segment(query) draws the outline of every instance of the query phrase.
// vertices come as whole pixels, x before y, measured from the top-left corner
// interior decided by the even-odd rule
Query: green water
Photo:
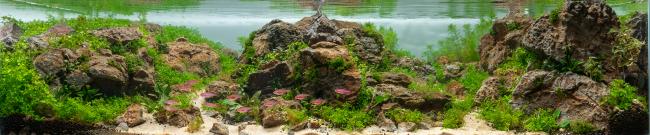
[[[81,15],[99,17],[105,17],[124,18],[134,20],[143,20],[156,23],[174,25],[181,25],[195,28],[208,38],[221,43],[225,46],[240,51],[241,47],[237,41],[238,37],[247,35],[273,19],[277,18],[290,22],[294,22],[304,17],[314,14],[312,0],[0,0],[0,16],[11,16],[23,21],[42,20],[50,18],[75,17]],[[449,25],[476,24],[480,18],[505,16],[511,7],[523,9],[527,13],[534,16],[538,16],[557,7],[559,0],[523,0],[514,4],[499,3],[483,0],[329,0],[324,8],[325,14],[334,19],[362,22],[371,22],[381,26],[391,27],[398,33],[398,47],[409,51],[418,56],[431,44],[435,49],[437,41],[446,38]],[[634,11],[646,11],[647,1],[635,3],[631,0],[609,0],[619,15]]]

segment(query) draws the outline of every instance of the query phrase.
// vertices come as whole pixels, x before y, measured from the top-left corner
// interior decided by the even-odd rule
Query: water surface
[[[272,20],[277,18],[289,22],[295,22],[306,16],[314,15],[312,0],[0,0],[0,16],[11,16],[23,21],[38,20],[44,20],[50,18],[71,18],[81,15],[103,17],[111,17],[135,20],[142,20],[162,24],[188,26],[196,29],[207,38],[221,43],[225,46],[237,50],[242,50],[241,46],[237,41],[238,37],[245,36]],[[324,8],[325,14],[332,19],[360,22],[370,22],[382,26],[394,28],[398,35],[398,47],[409,51],[418,56],[431,44],[434,48],[437,41],[447,37],[447,29],[450,24],[460,25],[477,23],[481,17],[506,16],[509,7],[517,7],[534,16],[538,16],[555,8],[559,3],[555,0],[522,0],[514,4],[500,3],[484,0],[329,0]],[[646,3],[633,3],[623,0],[615,0],[618,4],[614,8],[620,14],[631,11],[645,9]]]

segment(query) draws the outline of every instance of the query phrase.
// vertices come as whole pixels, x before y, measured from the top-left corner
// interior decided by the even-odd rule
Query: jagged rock
[[[296,42],[304,42],[303,37],[301,31],[295,25],[281,21],[281,20],[276,19],[265,25],[261,29],[257,31],[253,40],[253,47],[255,52],[255,56],[261,56],[272,51],[276,49],[282,49],[286,48],[290,44]]]
[[[477,92],[475,97],[474,100],[475,103],[479,104],[485,101],[494,100],[495,100],[498,98],[499,94],[499,86],[502,84],[498,81],[500,80],[496,77],[491,77],[483,81],[483,82],[481,86]]]
[[[13,45],[19,41],[20,37],[23,33],[22,28],[21,28],[15,23],[6,23],[1,27],[0,28],[0,41],[5,44],[4,45],[5,48],[13,49]]]
[[[276,97],[274,98],[270,98],[266,99],[262,102],[265,102],[263,103],[272,102],[271,106],[262,105],[261,107],[262,126],[266,128],[268,128],[278,126],[286,123],[287,121],[287,113],[284,109],[297,109],[301,107],[300,103],[293,101],[286,100]]]
[[[149,69],[139,69],[134,72],[131,77],[132,77],[131,81],[129,83],[131,91],[132,90],[136,90],[142,94],[147,95],[155,95],[154,88],[155,90],[155,74],[152,67]]]
[[[419,59],[417,59],[406,57],[401,57],[395,60],[394,59],[395,66],[401,67],[408,68],[413,71],[415,71],[418,75],[419,76],[426,76],[432,74],[436,73],[435,72],[434,68],[429,64],[426,63]]]
[[[177,110],[173,111],[161,111],[154,114],[155,120],[159,123],[163,124],[167,124],[178,127],[184,127],[188,125],[195,117],[200,117],[200,111],[197,107],[192,107],[188,109]]]
[[[214,123],[210,130],[209,131],[214,134],[217,135],[229,135],[229,131],[227,126],[220,123]]]
[[[632,36],[639,40],[647,43],[647,21],[648,17],[647,13],[642,13],[636,12],[630,20],[626,25],[631,29]]]
[[[529,49],[549,57],[557,61],[565,60],[568,57],[585,62],[589,57],[604,56],[611,53],[612,45],[612,40],[609,33],[610,29],[619,26],[618,18],[612,9],[604,3],[600,3],[580,1],[572,1],[567,3],[557,17],[549,16],[544,16],[533,23],[524,36],[523,42],[525,47]],[[556,18],[557,22],[551,22]]]
[[[388,118],[386,118],[384,113],[382,111],[377,118],[377,126],[378,126],[383,129],[384,129],[388,132],[392,132],[398,129],[394,121]]]
[[[80,89],[85,86],[92,81],[92,78],[91,78],[84,72],[80,70],[75,70],[65,76],[65,81],[71,88],[76,89]]]
[[[410,122],[402,122],[398,124],[398,130],[400,130],[402,132],[412,132],[416,130],[417,130],[417,126],[416,123]]]
[[[175,42],[168,43],[169,49],[169,53],[162,56],[170,66],[174,69],[180,71],[190,72],[198,74],[202,76],[212,75],[217,73],[220,71],[220,67],[219,60],[220,56],[214,51],[206,45],[197,45],[190,43],[186,41],[182,38],[181,38]]]
[[[306,129],[308,126],[308,121],[303,121],[305,122],[302,122],[298,124],[294,125],[291,127],[291,131],[298,131]]]
[[[379,84],[373,87],[379,92],[386,94],[391,96],[391,100],[395,101],[405,108],[412,109],[417,109],[423,112],[427,112],[433,110],[439,111],[443,110],[446,104],[450,101],[451,97],[438,93],[420,93],[409,90],[407,88],[390,84]]]
[[[223,99],[230,95],[235,94],[237,93],[239,89],[239,85],[238,84],[224,81],[216,81],[209,84],[206,89],[206,92],[208,92],[216,94],[216,96],[212,98],[211,98],[207,100],[216,99]]]
[[[564,73],[560,74],[552,72],[542,71],[530,71],[523,76],[520,83],[516,86],[511,103],[516,108],[520,108],[529,113],[541,108],[555,108],[561,112],[561,120],[584,120],[590,122],[599,129],[604,129],[607,125],[608,110],[599,104],[602,99],[609,94],[609,89],[605,84],[591,80],[589,77],[578,75],[574,73]]]
[[[36,69],[40,74],[41,76],[46,77],[53,76],[59,73],[65,69],[66,63],[66,59],[64,55],[65,49],[54,49],[52,50],[37,56],[38,57],[34,58],[33,63]]]
[[[408,76],[404,74],[398,73],[394,73],[386,72],[388,73],[384,73],[381,75],[381,79],[379,81],[380,83],[398,85],[396,86],[408,87],[411,83],[411,78]]]
[[[463,72],[462,64],[458,62],[454,62],[456,63],[450,63],[452,64],[445,65],[444,69],[445,69],[443,73],[444,74],[446,78],[456,78],[462,76],[462,70]]]
[[[162,28],[163,29],[161,25],[153,23],[148,23],[144,24],[144,25],[147,31],[149,31],[151,33],[158,33],[162,32]]]
[[[145,110],[143,106],[139,104],[133,104],[128,107],[127,108],[125,112],[118,118],[117,123],[121,123],[123,122],[127,124],[129,128],[130,127],[134,127],[144,123],[146,121],[144,118],[143,114]]]
[[[88,63],[89,67],[88,71],[88,75],[92,78],[91,86],[98,89],[102,93],[105,95],[120,95],[126,93],[125,90],[126,90],[129,78],[126,63],[123,56],[117,55],[113,55],[108,52],[103,55],[95,55],[91,57]]]
[[[636,100],[635,99],[632,105],[628,110],[615,109],[609,118],[609,123],[608,128],[610,129],[610,133],[615,134],[647,134],[648,122],[648,117],[647,112],[643,104]]]
[[[291,83],[293,78],[292,75],[294,74],[292,66],[286,62],[274,61],[271,62],[266,64],[261,67],[262,70],[260,70],[250,75],[247,83],[246,92],[250,94],[254,94],[255,92],[260,91],[262,95],[271,95],[274,90],[274,87],[283,87]]]
[[[141,33],[137,27],[119,27],[117,28],[103,29],[97,30],[92,32],[93,35],[107,39],[110,42],[114,44],[125,44],[129,42],[137,40],[142,38],[143,34]]]
[[[516,13],[514,14],[510,14],[505,17],[501,19],[497,19],[494,23],[492,27],[493,34],[487,34],[481,38],[481,41],[479,47],[479,52],[480,58],[479,62],[480,68],[490,72],[494,71],[497,67],[501,63],[510,56],[511,52],[522,43],[522,38],[525,30],[530,24],[532,20],[525,15]]]
[[[355,100],[361,86],[361,78],[360,74],[351,62],[351,57],[347,49],[343,46],[338,45],[334,46],[334,44],[326,42],[322,42],[311,46],[311,48],[303,49],[300,54],[300,60],[305,69],[310,70],[315,70],[315,77],[307,84],[303,86],[306,93],[320,97],[324,97],[329,99],[342,98],[349,100]],[[346,96],[335,93],[335,89],[345,89],[350,91],[350,94]],[[337,61],[338,61],[341,67],[330,67],[330,63]]]

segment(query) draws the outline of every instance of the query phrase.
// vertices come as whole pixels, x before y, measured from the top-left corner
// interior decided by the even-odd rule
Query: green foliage
[[[594,57],[590,57],[586,62],[582,64],[584,70],[584,74],[597,81],[602,80],[602,78],[604,74],[603,72],[604,72],[602,67],[599,61]]]
[[[512,31],[522,29],[521,25],[519,23],[515,22],[510,22],[506,24],[506,25],[508,31]]]
[[[559,128],[559,126],[557,123],[557,119],[559,119],[560,115],[560,111],[557,110],[553,111],[550,109],[539,109],[531,116],[524,121],[524,128],[529,131],[539,131],[550,132]]]
[[[307,120],[309,116],[307,114],[307,110],[289,109],[284,110],[286,111],[287,115],[286,114],[287,121],[289,125],[297,125]]]
[[[400,109],[393,109],[386,112],[385,113],[388,117],[398,123],[405,122],[410,122],[417,123],[421,122],[424,118],[426,116],[420,112],[416,110],[411,110],[399,108]]]
[[[351,109],[350,107],[338,107],[322,106],[321,108],[314,112],[321,118],[332,123],[336,127],[343,128],[349,130],[353,130],[360,129],[372,124],[374,118],[373,118],[372,114],[367,112],[367,111]]]
[[[459,82],[468,90],[467,93],[476,93],[481,86],[483,81],[489,77],[489,74],[486,72],[480,70],[473,66],[467,66],[469,67],[465,70],[465,74],[460,78],[459,77]]]
[[[32,52],[30,52],[26,49],[27,45],[23,42],[20,42],[15,45],[13,51],[7,51],[1,48],[0,49],[0,89],[0,113],[0,117],[4,117],[15,114],[22,114],[36,118],[42,118],[38,116],[36,107],[40,104],[51,105],[56,102],[49,90],[48,86],[33,67],[31,58]]]
[[[144,60],[137,56],[133,54],[127,53],[129,54],[124,54],[125,61],[127,65],[127,69],[129,73],[133,73],[140,68],[142,68],[145,64]]]
[[[505,97],[494,101],[489,101],[482,103],[480,107],[479,112],[482,118],[491,123],[494,128],[499,130],[503,130],[505,131],[519,128],[523,125],[521,119],[524,114],[523,111],[516,109],[512,108],[509,103],[509,98]]]
[[[340,57],[338,57],[336,58],[327,62],[329,63],[327,64],[330,69],[334,69],[338,72],[340,73],[352,67],[352,64],[351,64],[344,59]]]
[[[444,113],[443,126],[445,128],[460,128],[463,124],[465,115],[469,113],[471,110],[474,104],[473,97],[474,99],[473,95],[469,95],[462,99],[457,99],[453,101],[450,108]]]
[[[541,66],[541,61],[537,59],[539,58],[536,54],[525,49],[520,47],[513,51],[510,57],[509,57],[501,64],[499,66],[495,71],[496,74],[504,75],[512,72],[517,73],[524,74],[522,73],[526,72],[529,67],[536,67]]]
[[[484,35],[490,32],[492,24],[493,23],[491,18],[483,18],[478,24],[472,27],[468,24],[463,26],[462,31],[454,25],[450,25],[448,29],[449,29],[450,36],[438,42],[436,46],[429,45],[427,51],[424,52],[424,56],[426,57],[429,62],[435,62],[438,58],[442,56],[446,56],[450,61],[457,61],[466,62],[477,61],[479,60],[478,47],[480,43],[480,38]]]
[[[166,26],[162,26],[162,33],[159,34],[155,36],[156,40],[160,43],[164,43],[173,42],[182,37],[188,40],[188,42],[193,43],[205,43],[209,45],[211,47],[216,50],[222,50],[223,46],[219,43],[214,42],[206,38],[199,33],[198,30],[192,28],[181,26],[174,26],[168,25]]]
[[[614,45],[612,51],[613,55],[608,57],[611,57],[618,67],[626,67],[630,66],[635,63],[638,59],[639,55],[641,55],[641,50],[644,45],[644,43],[640,41],[633,37],[629,34],[628,30],[623,30],[619,33],[618,33],[614,41]]]
[[[559,20],[559,15],[562,9],[560,6],[559,8],[557,8],[551,11],[549,18],[549,21],[553,24],[557,24]]]
[[[622,80],[617,80],[610,81],[610,91],[609,95],[605,98],[605,103],[611,106],[612,106],[625,110],[629,109],[632,105],[634,100],[640,101],[641,102],[645,101],[645,98],[641,96],[637,95],[637,89],[634,87],[626,83]]]
[[[594,126],[588,122],[583,120],[573,120],[575,121],[571,121],[569,125],[570,128],[569,128],[571,132],[578,134],[586,134],[591,133],[597,130],[595,126]]]
[[[69,98],[64,100],[58,104],[55,109],[57,113],[57,117],[61,119],[72,120],[91,123],[111,121],[121,114],[130,103],[128,100],[120,98],[97,99],[90,101],[84,101],[79,98]]]

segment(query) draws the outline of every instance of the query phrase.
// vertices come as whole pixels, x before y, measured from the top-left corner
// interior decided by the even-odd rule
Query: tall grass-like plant
[[[455,25],[450,25],[448,29],[449,29],[450,36],[440,41],[435,45],[429,45],[427,51],[424,52],[424,55],[428,61],[433,62],[437,60],[440,56],[445,56],[451,61],[457,61],[466,62],[477,61],[479,60],[478,47],[480,43],[480,38],[484,35],[489,33],[491,29],[493,23],[491,18],[482,18],[479,23],[473,26],[467,24],[462,26],[462,29]]]

